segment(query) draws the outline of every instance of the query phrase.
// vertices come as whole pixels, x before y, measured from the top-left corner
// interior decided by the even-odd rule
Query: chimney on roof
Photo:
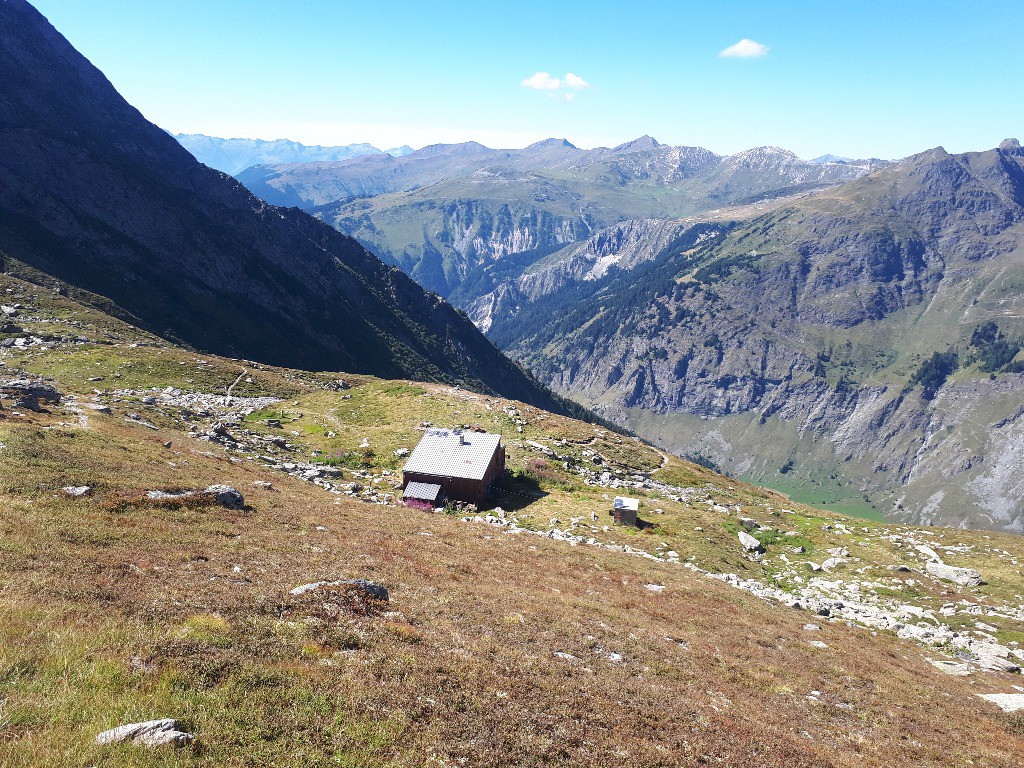
[[[463,433],[459,431],[459,444],[462,445],[466,445],[465,437]]]

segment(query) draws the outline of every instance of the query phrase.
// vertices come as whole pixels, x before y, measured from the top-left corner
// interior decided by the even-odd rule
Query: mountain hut
[[[467,431],[430,428],[424,434],[403,469],[403,486],[407,491],[411,483],[437,485],[449,499],[482,505],[505,470],[505,450],[500,435]]]

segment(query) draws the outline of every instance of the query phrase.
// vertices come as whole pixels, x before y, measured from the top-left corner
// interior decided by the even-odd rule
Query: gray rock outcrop
[[[1009,713],[1024,710],[1024,694],[978,694],[979,697],[995,704],[1000,707],[1003,711]]]
[[[61,393],[51,384],[44,381],[25,378],[18,378],[0,382],[0,399],[11,399],[13,407],[19,407],[34,411],[39,411],[41,402],[55,404],[59,403],[62,397]]]
[[[102,745],[128,742],[148,747],[170,746],[181,747],[187,746],[193,743],[195,739],[194,735],[184,731],[177,720],[168,718],[122,725],[96,735],[95,744]]]
[[[940,579],[950,581],[963,586],[977,586],[985,583],[977,570],[969,568],[963,568],[951,566],[938,562],[929,562],[924,566],[927,573]]]
[[[228,509],[244,509],[244,497],[238,490],[230,486],[219,484],[215,484],[205,489],[204,493],[214,496],[218,505]]]

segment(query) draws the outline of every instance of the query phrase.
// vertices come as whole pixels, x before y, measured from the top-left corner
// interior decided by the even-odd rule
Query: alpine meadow
[[[1024,62],[1008,0],[892,4],[736,3],[539,4],[264,2],[0,0],[0,765],[25,767],[680,768],[684,766],[1018,768],[1024,761],[1024,154],[1024,106],[1010,97]]]

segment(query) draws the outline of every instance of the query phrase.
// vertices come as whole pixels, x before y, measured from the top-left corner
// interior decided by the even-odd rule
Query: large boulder
[[[177,720],[168,718],[122,725],[96,735],[95,743],[101,745],[127,742],[149,747],[156,747],[168,745],[179,747],[187,746],[194,742],[195,737],[182,729]]]
[[[764,546],[754,537],[745,531],[741,531],[737,533],[739,541],[743,548],[749,552],[764,553],[765,551]]]
[[[212,495],[216,500],[219,505],[228,509],[244,509],[244,497],[238,490],[230,486],[219,484],[215,484],[205,489],[204,493]]]
[[[925,567],[926,571],[931,575],[943,580],[950,581],[963,586],[977,586],[985,583],[977,570],[969,568],[963,568],[951,566],[938,562],[928,562]]]

